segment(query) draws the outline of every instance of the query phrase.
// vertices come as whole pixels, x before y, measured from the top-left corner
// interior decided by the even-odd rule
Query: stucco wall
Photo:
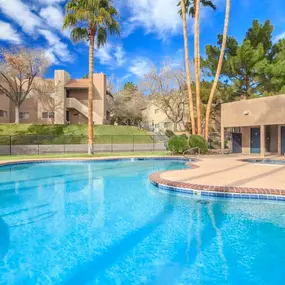
[[[252,128],[248,127],[243,127],[242,129],[241,127],[242,139],[242,153],[246,154],[250,154],[250,129]]]
[[[285,95],[275,95],[277,96],[266,97],[254,99],[244,100],[236,102],[222,104],[222,123],[223,127],[230,127],[251,126],[268,125],[272,125],[285,124]]]
[[[7,97],[3,95],[0,95],[1,104],[0,105],[0,110],[6,111],[7,113],[6,117],[0,117],[0,123],[8,123],[10,120],[10,111],[11,113],[10,106],[10,99]]]

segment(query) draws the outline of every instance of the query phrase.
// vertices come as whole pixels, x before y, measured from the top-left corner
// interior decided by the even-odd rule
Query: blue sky
[[[183,43],[181,19],[177,13],[177,0],[113,0],[114,5],[120,11],[121,37],[109,37],[108,44],[95,53],[95,72],[102,72],[109,76],[113,75],[121,84],[127,81],[138,82],[143,75],[148,72],[153,64],[157,66],[161,65],[164,60],[170,60],[174,65],[183,67]],[[50,59],[52,63],[45,77],[52,77],[55,69],[66,69],[73,78],[81,78],[88,70],[88,48],[86,43],[74,45],[70,42],[68,32],[62,32],[61,28],[64,11],[65,0],[0,0],[0,46],[15,45],[21,45],[33,48],[43,48]],[[251,26],[252,20],[257,19],[263,22],[268,18],[275,27],[273,35],[275,39],[285,37],[285,0],[232,0],[229,31],[229,35],[235,36],[239,41],[243,39],[246,31]],[[203,9],[201,19],[201,52],[204,53],[205,44],[216,44],[217,34],[222,32],[224,16],[225,0],[215,0],[218,10],[214,12],[208,9]],[[193,22],[189,20],[188,27],[190,52],[193,53]]]

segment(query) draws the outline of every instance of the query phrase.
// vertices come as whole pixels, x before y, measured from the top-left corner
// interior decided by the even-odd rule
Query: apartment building
[[[142,112],[144,127],[151,131],[155,131],[156,132],[168,130],[177,131],[185,131],[185,124],[187,123],[187,119],[188,115],[187,116],[186,110],[184,115],[183,120],[175,125],[167,116],[164,111],[159,108],[154,102],[150,101],[147,106]]]
[[[253,154],[259,154],[263,156],[267,154],[272,154],[285,155],[285,95],[277,95],[275,96],[258,98],[222,104],[221,113],[221,148],[224,149],[225,130],[230,130],[232,134],[232,152],[236,153]]]
[[[54,87],[52,92],[46,94],[47,98],[39,97],[36,91],[31,92],[20,107],[20,123],[47,124],[55,123],[56,124],[64,124],[68,123],[75,124],[87,124],[88,120],[88,79],[71,79],[70,75],[65,70],[55,70],[54,77],[55,78],[43,80],[38,78],[36,84],[43,85],[49,81],[54,82]],[[93,88],[93,122],[98,125],[107,124],[110,122],[110,112],[111,108],[110,103],[112,96],[107,90],[106,85],[106,76],[102,73],[97,74],[93,74],[94,85]],[[7,97],[3,95],[0,95],[0,123],[13,123],[15,120],[15,107],[12,101]]]

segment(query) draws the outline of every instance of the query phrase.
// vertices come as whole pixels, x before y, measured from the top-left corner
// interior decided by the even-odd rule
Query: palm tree
[[[191,124],[192,134],[196,134],[196,130],[194,112],[193,99],[191,85],[190,67],[189,58],[188,40],[187,27],[186,11],[185,0],[180,0],[181,12],[182,19],[183,23],[183,27],[184,45],[185,61],[186,75],[187,83],[187,87],[189,102],[189,111]]]
[[[84,40],[89,41],[89,66],[88,105],[88,154],[94,154],[93,145],[93,82],[94,60],[94,48],[95,40],[96,38],[97,49],[105,45],[107,41],[107,37],[108,33],[112,34],[119,34],[119,25],[115,18],[118,13],[116,9],[111,4],[110,0],[69,0],[66,6],[66,12],[63,24],[63,29],[72,28],[70,36],[73,42],[79,42]]]
[[[208,139],[209,131],[209,122],[211,113],[211,109],[213,100],[216,90],[222,66],[225,51],[227,38],[228,27],[229,23],[230,9],[230,0],[226,0],[226,8],[224,24],[223,37],[221,48],[221,50],[218,62],[217,69],[213,84],[207,105],[206,113],[205,128],[205,137],[206,141]]]
[[[200,34],[199,30],[200,24],[200,2],[203,6],[212,8],[214,10],[217,8],[211,0],[186,0],[186,9],[189,15],[193,18],[195,18],[194,37],[194,52],[195,74],[195,79],[196,85],[195,83],[196,91],[196,103],[197,125],[197,134],[201,135],[202,131],[201,116],[201,100],[200,91],[201,87],[200,86],[200,69],[201,71],[200,64]]]

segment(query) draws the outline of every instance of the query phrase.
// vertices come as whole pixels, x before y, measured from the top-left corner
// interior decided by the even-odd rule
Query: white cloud
[[[118,45],[120,46],[116,46],[115,50],[114,55],[117,61],[118,66],[122,66],[125,62],[125,52],[122,46]]]
[[[22,27],[23,31],[29,34],[34,34],[36,30],[36,27],[41,27],[42,25],[42,21],[40,17],[39,17],[30,10],[28,6],[19,0],[11,0],[7,1],[0,1],[0,8],[3,14],[10,18],[16,23]]]
[[[43,29],[39,29],[38,31],[47,41],[49,45],[49,54],[51,54],[52,52],[53,55],[58,57],[60,61],[67,62],[73,61],[72,55],[70,53],[68,47],[68,45],[62,42],[59,37],[51,32],[51,31]]]
[[[112,63],[113,59],[111,55],[111,52],[112,48],[110,44],[106,44],[105,46],[99,48],[99,50],[95,50],[95,58],[96,56],[99,60],[101,64],[108,64],[108,65]]]
[[[64,2],[66,0],[38,0],[38,2],[41,2],[39,3],[50,5]]]
[[[132,61],[131,66],[128,68],[129,72],[137,76],[138,77],[142,77],[151,71],[152,67],[152,65],[150,61],[148,59],[144,58],[140,58],[138,57]]]
[[[113,44],[107,43],[106,45],[95,50],[95,56],[99,61],[102,65],[108,65],[113,67],[118,66],[118,67],[122,66],[125,62],[125,54],[126,54],[122,46],[120,45],[114,46]]]
[[[164,38],[167,36],[179,33],[181,32],[181,19],[178,13],[177,0],[155,0],[157,1],[149,0],[127,0],[126,6],[128,7],[131,12],[131,16],[128,22],[124,27],[127,27],[127,31],[122,30],[123,35],[129,34],[138,26],[143,26],[148,34],[153,32],[158,34],[160,38]]]
[[[0,22],[0,40],[5,41],[16,44],[20,44],[21,43],[21,39],[19,35],[15,29],[13,28],[11,24],[1,21]]]
[[[282,39],[285,39],[285,31],[281,33],[275,37],[274,42],[277,42]]]
[[[62,9],[60,6],[47,6],[49,7],[42,8],[39,13],[42,18],[45,19],[49,26],[56,28],[56,29],[61,31],[64,17]]]

